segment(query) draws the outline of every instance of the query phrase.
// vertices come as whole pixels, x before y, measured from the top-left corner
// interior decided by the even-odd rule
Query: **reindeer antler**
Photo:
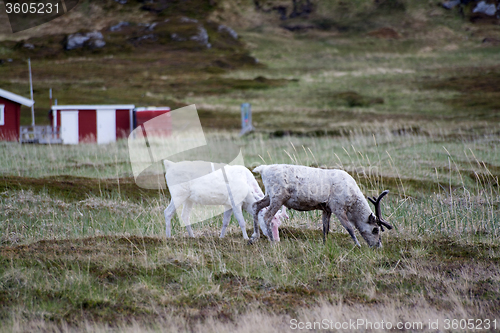
[[[374,197],[370,198],[371,197],[367,197],[368,200],[374,204],[375,208],[375,214],[377,221],[377,222],[381,228],[382,231],[384,231],[383,225],[384,226],[389,229],[389,230],[393,228],[388,222],[384,220],[381,216],[380,202],[383,197],[389,193],[389,190],[384,190],[378,197],[378,198]]]

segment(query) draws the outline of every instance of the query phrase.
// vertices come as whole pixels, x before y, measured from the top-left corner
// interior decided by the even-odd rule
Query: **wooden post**
[[[252,123],[251,103],[242,103],[241,106],[241,114],[242,128],[240,133],[240,137],[241,136],[249,132],[254,130]]]
[[[32,82],[31,65],[30,58],[28,59],[29,69],[30,87],[31,95],[31,99],[33,102],[33,87]],[[32,122],[31,126],[35,126],[35,120],[34,107],[34,103],[31,107]]]

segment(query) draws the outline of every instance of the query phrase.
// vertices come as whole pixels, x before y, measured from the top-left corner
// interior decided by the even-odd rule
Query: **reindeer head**
[[[389,191],[385,190],[377,197],[367,198],[370,202],[374,204],[375,208],[375,215],[371,214],[370,215],[368,220],[368,224],[372,227],[363,233],[364,238],[370,246],[382,247],[380,231],[384,232],[384,226],[388,229],[394,228],[387,222],[381,216],[380,202],[383,197],[389,193]]]

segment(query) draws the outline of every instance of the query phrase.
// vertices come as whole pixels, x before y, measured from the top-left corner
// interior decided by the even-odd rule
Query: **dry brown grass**
[[[383,321],[384,327],[400,325],[407,325],[408,329],[398,330],[412,332],[436,332],[435,326],[429,327],[430,323],[438,323],[439,330],[444,331],[446,320],[465,318],[484,318],[484,313],[477,309],[465,309],[458,298],[453,296],[453,290],[449,290],[448,296],[453,300],[453,308],[448,310],[438,310],[421,297],[413,298],[414,306],[401,305],[396,301],[389,301],[384,303],[369,305],[360,305],[350,304],[342,301],[331,303],[327,301],[320,301],[319,305],[308,308],[301,309],[297,316],[271,314],[257,309],[251,310],[247,313],[238,315],[231,321],[215,317],[210,317],[198,322],[188,322],[181,316],[169,315],[168,310],[159,315],[160,319],[148,323],[138,322],[133,320],[127,324],[120,324],[116,326],[112,323],[104,324],[86,323],[77,328],[64,325],[60,326],[44,321],[26,321],[20,316],[7,326],[3,332],[19,333],[24,332],[70,333],[77,332],[92,332],[97,333],[113,331],[122,333],[185,332],[216,333],[291,332],[296,331],[300,321],[303,328],[308,324],[320,331],[327,329],[327,331],[358,332],[386,332],[388,329],[373,329],[373,325],[380,325]],[[345,325],[346,329],[335,329],[335,325]],[[356,323],[353,329],[346,325]],[[494,315],[488,318],[494,319]]]

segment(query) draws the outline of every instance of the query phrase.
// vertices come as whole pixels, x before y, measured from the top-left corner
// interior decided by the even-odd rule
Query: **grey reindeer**
[[[272,218],[282,205],[290,209],[301,211],[323,210],[323,242],[325,242],[329,229],[331,213],[335,214],[354,241],[356,245],[360,246],[354,232],[353,225],[357,229],[370,247],[382,247],[380,231],[384,231],[384,227],[392,229],[391,225],[381,217],[380,200],[390,191],[386,190],[380,194],[378,198],[367,198],[375,205],[375,215],[371,210],[367,201],[353,178],[345,171],[332,169],[328,170],[295,165],[276,164],[272,165],[262,165],[254,169],[253,172],[260,173],[265,187],[265,197],[254,203],[255,217],[262,208],[269,207],[264,215],[264,222],[269,224]],[[250,245],[258,239],[259,235],[258,221],[254,217],[254,234],[249,241]]]

